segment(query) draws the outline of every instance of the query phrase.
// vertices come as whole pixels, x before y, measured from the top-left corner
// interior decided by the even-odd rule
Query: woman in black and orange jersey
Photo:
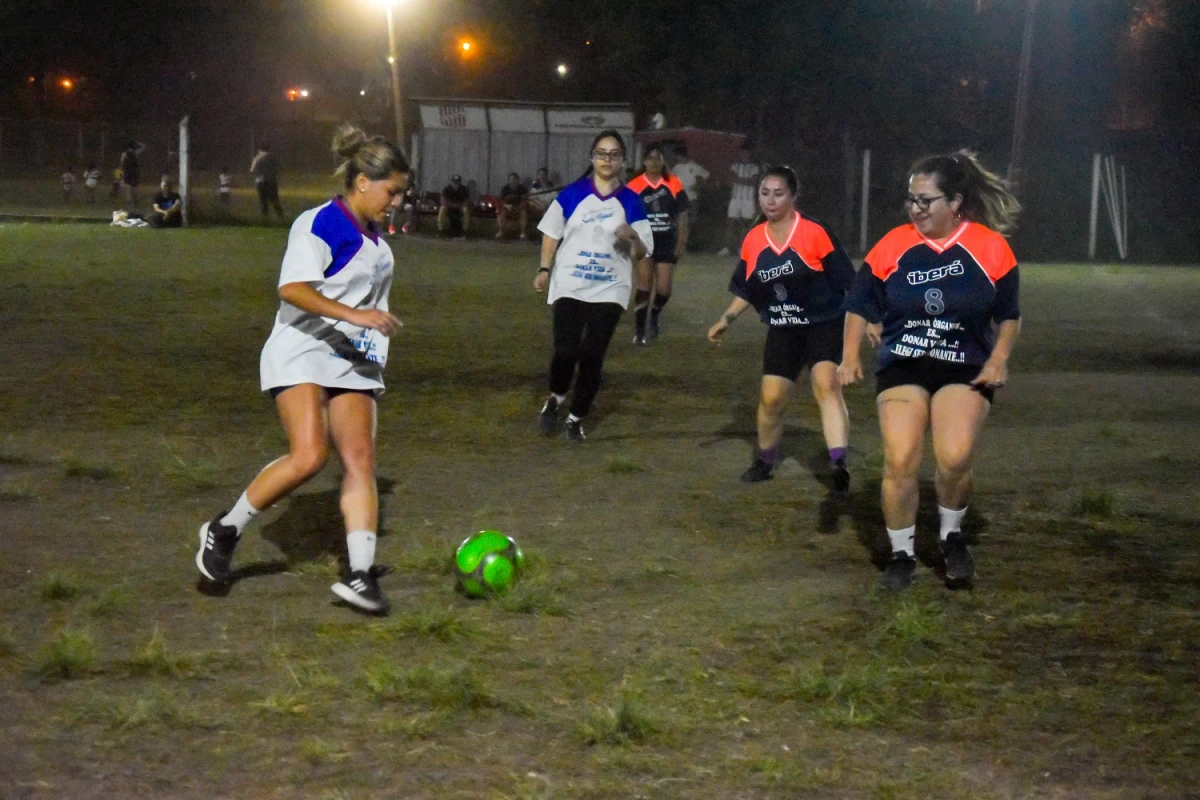
[[[830,458],[834,490],[847,492],[850,480],[846,464],[849,423],[836,368],[842,356],[844,298],[854,278],[854,268],[846,252],[826,227],[794,210],[799,182],[789,167],[768,168],[758,185],[758,200],[765,221],[752,227],[742,243],[741,257],[728,288],[736,296],[724,314],[708,331],[708,339],[717,344],[731,322],[752,305],[769,327],[764,350],[761,395],[757,413],[758,451],[752,464],[740,478],[747,483],[771,478],[783,429],[782,413],[794,384],[805,367],[809,367],[812,390],[819,407],[824,435]]]
[[[643,172],[628,183],[628,187],[641,197],[651,224],[655,243],[654,251],[637,263],[637,281],[635,297],[635,331],[634,344],[646,345],[648,332],[651,339],[657,338],[660,332],[660,315],[671,296],[674,267],[686,249],[688,233],[688,218],[689,198],[680,180],[667,172],[662,144],[652,143],[647,147],[643,160]],[[650,325],[647,330],[647,313]],[[651,305],[651,289],[654,299]]]
[[[1020,207],[1003,180],[986,170],[969,151],[919,160],[910,171],[907,207],[911,222],[889,231],[867,256],[848,299],[843,360],[837,372],[843,385],[861,379],[860,343],[867,323],[883,323],[876,373],[879,415],[885,460],[881,493],[884,516],[893,554],[880,580],[883,588],[899,590],[910,586],[916,564],[913,542],[918,505],[918,475],[926,431],[931,429],[936,466],[935,484],[940,514],[940,538],[948,586],[970,582],[975,572],[974,559],[960,529],[972,487],[972,455],[996,389],[1007,384],[1007,362],[1020,330],[1018,267],[1004,234],[1012,228]]]

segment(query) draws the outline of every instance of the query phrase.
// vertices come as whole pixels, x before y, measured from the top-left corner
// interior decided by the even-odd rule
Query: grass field
[[[257,391],[258,353],[271,325],[283,230],[262,228],[157,231],[0,224],[0,409],[0,796],[15,798],[1134,798],[1200,798],[1200,501],[1196,495],[1200,273],[1187,269],[1032,265],[1022,268],[1026,329],[982,441],[969,529],[981,569],[973,591],[948,592],[926,567],[904,596],[877,594],[879,441],[871,391],[851,389],[853,496],[841,504],[826,498],[818,420],[807,390],[791,406],[778,478],[747,488],[736,479],[750,461],[763,326],[746,317],[714,351],[702,334],[726,303],[727,262],[696,256],[683,263],[660,342],[635,351],[626,319],[614,342],[586,446],[538,438],[533,431],[550,351],[549,313],[529,287],[536,265],[532,246],[395,241],[399,267],[391,303],[407,326],[394,340],[380,416],[379,469],[384,511],[378,558],[397,567],[383,583],[395,606],[388,619],[367,619],[330,603],[341,547],[336,464],[257,522],[235,556],[241,577],[224,597],[199,592],[193,562],[197,525],[231,501],[284,444],[272,407]],[[503,599],[473,603],[456,594],[446,564],[460,539],[485,526],[513,534],[531,557],[530,575]],[[925,512],[918,549],[928,557],[937,523]]]
[[[64,201],[57,175],[37,178],[7,178],[0,181],[0,218],[18,219],[23,217],[68,220],[111,220],[113,211],[124,207],[123,199],[111,197],[111,180],[107,175],[95,192],[95,202],[87,202],[81,179],[70,201]],[[192,175],[190,214],[195,222],[229,224],[260,224],[262,220],[253,178],[245,174],[236,174],[231,203],[227,208],[220,204],[217,189],[218,181],[216,172],[195,171]],[[327,200],[337,188],[337,181],[328,174],[290,174],[283,177],[280,193],[285,212],[292,215]],[[139,189],[139,211],[144,214],[149,214],[154,195],[158,192],[159,175],[146,175]],[[270,222],[276,224],[273,213]]]

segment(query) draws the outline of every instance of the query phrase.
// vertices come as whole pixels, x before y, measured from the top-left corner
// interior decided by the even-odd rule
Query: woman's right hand
[[[728,323],[723,316],[709,328],[707,335],[708,340],[713,343],[719,345],[722,336],[728,328]]]
[[[397,332],[403,325],[401,320],[390,313],[374,309],[356,310],[353,317],[347,321],[358,326],[379,331],[385,335],[390,336]]]
[[[882,323],[868,323],[865,329],[866,337],[869,343],[875,347],[879,347],[882,342]]]
[[[852,385],[863,378],[863,374],[861,362],[858,358],[845,358],[837,369],[837,375],[840,383],[844,386]]]
[[[533,285],[534,290],[539,293],[544,292],[549,281],[550,273],[546,271],[539,271],[535,277]]]

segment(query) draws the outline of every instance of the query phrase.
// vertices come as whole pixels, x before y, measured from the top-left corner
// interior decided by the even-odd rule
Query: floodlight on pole
[[[388,34],[389,54],[387,60],[390,66],[395,124],[395,143],[407,156],[403,100],[400,83],[399,68],[393,14],[393,10],[396,0],[376,0],[384,5],[386,13],[386,21]]]
[[[556,68],[556,72],[560,78],[564,78],[568,75],[569,70],[568,66],[564,63],[559,63]]]

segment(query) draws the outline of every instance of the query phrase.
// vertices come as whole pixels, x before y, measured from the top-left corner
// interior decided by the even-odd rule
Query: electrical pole
[[[1029,103],[1029,89],[1034,32],[1034,22],[1039,0],[1027,0],[1021,56],[1020,61],[1011,152],[1007,178],[1014,188],[1019,191],[1023,176],[1023,167],[1022,162]]]

